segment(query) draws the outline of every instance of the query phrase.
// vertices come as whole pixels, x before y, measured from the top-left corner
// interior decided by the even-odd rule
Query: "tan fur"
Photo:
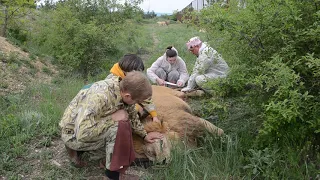
[[[221,135],[223,134],[223,130],[215,126],[210,122],[193,115],[190,106],[184,101],[179,97],[184,97],[184,93],[162,86],[152,86],[153,94],[152,98],[157,110],[158,118],[163,122],[162,124],[154,122],[153,123],[150,117],[148,117],[144,124],[144,126],[147,132],[155,131],[159,132],[164,133],[169,141],[184,140],[184,142],[191,146],[195,146],[197,137],[201,136],[205,131],[207,131],[213,134]],[[150,144],[146,144],[140,137],[134,136],[134,144],[135,150],[139,155],[144,153],[145,146],[150,146]]]
[[[168,21],[159,21],[156,23],[160,26],[165,26],[166,25],[167,26],[171,23]]]

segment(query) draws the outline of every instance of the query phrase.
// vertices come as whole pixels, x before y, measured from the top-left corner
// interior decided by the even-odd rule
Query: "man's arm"
[[[138,135],[142,137],[143,139],[147,134],[147,133],[144,129],[144,127],[140,120],[136,110],[135,111],[135,106],[131,106],[129,109],[128,113],[129,115],[129,119],[132,125],[133,132]]]
[[[153,102],[153,101],[151,97],[145,100],[141,103],[143,106],[143,107],[152,117],[153,118],[157,116],[156,108],[154,103]]]
[[[146,142],[151,143],[155,142],[157,139],[161,139],[165,136],[164,135],[158,132],[151,132],[147,133],[144,129],[144,127],[139,118],[136,111],[134,105],[133,107],[129,112],[129,117],[131,121],[132,125],[132,129],[134,130],[134,134],[135,133],[142,137]]]

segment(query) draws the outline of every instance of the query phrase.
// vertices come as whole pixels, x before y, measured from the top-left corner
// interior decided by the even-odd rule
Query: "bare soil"
[[[58,172],[63,172],[61,173],[66,174],[65,179],[74,178],[88,179],[93,180],[97,180],[108,179],[104,174],[104,170],[99,165],[99,161],[88,162],[88,166],[83,168],[75,168],[70,161],[66,152],[64,144],[59,138],[53,139],[48,147],[43,146],[36,142],[32,142],[29,150],[31,151],[27,157],[24,157],[23,161],[31,166],[32,166],[32,171],[25,174],[18,175],[23,179],[43,179],[48,178],[47,169],[44,169],[44,166],[48,166]],[[136,166],[132,166],[127,169],[126,174],[127,180],[133,179],[130,177],[137,177],[142,178],[148,176],[150,176],[144,168]],[[59,176],[55,178],[59,178]]]
[[[26,87],[28,83],[36,82],[41,83],[50,83],[52,78],[53,77],[58,74],[57,68],[48,61],[48,60],[35,57],[31,60],[29,53],[23,51],[19,48],[11,44],[4,38],[0,36],[0,95],[14,94],[22,92]]]

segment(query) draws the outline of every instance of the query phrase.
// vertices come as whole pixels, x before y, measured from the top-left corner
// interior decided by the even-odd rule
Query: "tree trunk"
[[[4,11],[3,9],[4,13],[4,16],[2,28],[1,35],[2,37],[6,37],[7,32],[8,18],[8,7],[6,6],[4,6]]]
[[[2,37],[6,37],[7,26],[8,22],[8,13],[7,6],[4,6],[4,20],[2,28],[1,35]]]

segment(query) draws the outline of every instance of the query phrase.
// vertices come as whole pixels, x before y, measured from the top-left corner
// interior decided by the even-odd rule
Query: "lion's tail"
[[[209,133],[216,134],[219,136],[223,135],[224,133],[224,131],[220,128],[217,127],[210,122],[204,119],[200,118],[200,121],[203,126]]]

